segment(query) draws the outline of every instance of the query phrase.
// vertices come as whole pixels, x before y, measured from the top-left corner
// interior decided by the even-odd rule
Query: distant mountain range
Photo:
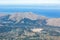
[[[0,17],[0,26],[3,26],[2,23],[5,24],[7,23],[18,24],[16,23],[20,24],[25,23],[23,24],[28,24],[32,25],[36,24],[37,26],[37,24],[41,25],[45,25],[56,26],[60,26],[60,18],[50,18],[43,16],[35,14],[31,12],[22,12],[20,13],[7,14],[2,14],[1,12]]]

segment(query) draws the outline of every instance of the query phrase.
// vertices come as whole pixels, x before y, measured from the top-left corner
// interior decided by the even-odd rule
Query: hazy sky
[[[44,4],[42,5],[48,4],[52,4],[50,5],[55,4],[53,5],[58,4],[60,4],[60,0],[0,0],[0,5],[19,5],[23,4],[24,5],[30,5],[28,4],[32,5],[35,4],[33,5],[37,4],[39,5]]]

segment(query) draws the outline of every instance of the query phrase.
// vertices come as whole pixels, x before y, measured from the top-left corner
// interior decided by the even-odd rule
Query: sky
[[[55,9],[56,8],[56,9],[60,9],[60,0],[0,0],[0,7],[5,7],[5,6],[12,6],[12,5],[15,5],[15,6],[18,5],[20,7],[21,5],[24,5],[24,8],[27,4],[28,6],[43,6],[47,8],[51,7],[50,9],[52,8]],[[20,6],[19,5],[20,5]],[[39,7],[38,8],[39,8]]]
[[[26,5],[50,5],[48,4],[53,5],[51,4],[55,5],[59,5],[60,4],[60,0],[0,0],[0,5],[23,5],[21,4]]]

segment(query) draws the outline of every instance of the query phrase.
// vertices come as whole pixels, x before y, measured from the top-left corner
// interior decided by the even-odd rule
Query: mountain
[[[2,14],[1,12],[0,17],[1,23],[4,19],[4,22],[8,23],[9,22],[13,22],[11,21],[16,22],[12,24],[18,23],[22,20],[25,19],[23,20],[28,20],[29,18],[29,22],[30,21],[41,21],[39,22],[38,23],[42,22],[40,23],[43,24],[45,23],[45,25],[58,26],[60,26],[60,21],[59,23],[60,19],[60,18],[50,18],[43,16],[35,14],[31,12],[20,12],[22,13],[17,12],[19,13],[7,14]],[[0,23],[0,25],[1,25],[1,24]]]
[[[5,27],[8,28],[7,31],[8,29],[11,29],[15,27],[22,27],[25,28],[25,26],[29,27],[29,28],[34,28],[35,26],[37,28],[46,24],[46,19],[47,19],[46,17],[43,16],[40,16],[33,13],[32,12],[13,13],[13,14],[1,14],[1,16],[0,16],[0,27],[2,29],[5,28]],[[4,30],[6,30],[6,29],[2,30],[4,32]],[[4,27],[2,28],[2,27]],[[11,31],[9,30],[9,31]],[[30,26],[31,26],[31,27]],[[33,26],[33,27],[32,26]],[[9,28],[8,27],[9,27]]]
[[[0,18],[1,22],[5,22],[3,23],[7,22],[5,23],[12,22],[19,23],[21,20],[25,20],[26,21],[27,20],[28,22],[28,20],[32,22],[33,21],[38,21],[39,20],[40,21],[48,19],[46,17],[37,15],[31,12],[26,12],[24,13],[15,13],[6,15],[0,16]],[[15,23],[13,23],[13,24],[14,24]]]
[[[60,18],[49,18],[44,16],[38,15],[34,13],[30,12],[23,12],[19,13],[20,12],[16,13],[10,14],[5,14],[1,13],[0,16],[0,39],[3,40],[48,40],[52,39],[52,40],[60,39],[60,24],[59,26],[60,22],[59,23],[60,19]],[[56,36],[56,39],[53,39],[55,38]],[[59,38],[58,39],[58,37],[59,37]],[[53,38],[52,38],[52,37],[53,37]]]

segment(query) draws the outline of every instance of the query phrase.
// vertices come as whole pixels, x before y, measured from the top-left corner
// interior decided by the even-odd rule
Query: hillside
[[[51,18],[47,20],[45,21],[47,21],[47,25],[56,26],[60,26],[60,18]]]
[[[30,12],[23,12],[21,13],[6,14],[1,14],[0,17],[0,40],[51,40],[49,39],[54,40],[58,39],[56,40],[59,40],[60,38],[60,24],[59,26],[60,22],[59,23],[60,19],[60,18],[49,18],[44,16],[38,15],[34,13]],[[55,38],[55,39],[54,39],[54,38]]]

